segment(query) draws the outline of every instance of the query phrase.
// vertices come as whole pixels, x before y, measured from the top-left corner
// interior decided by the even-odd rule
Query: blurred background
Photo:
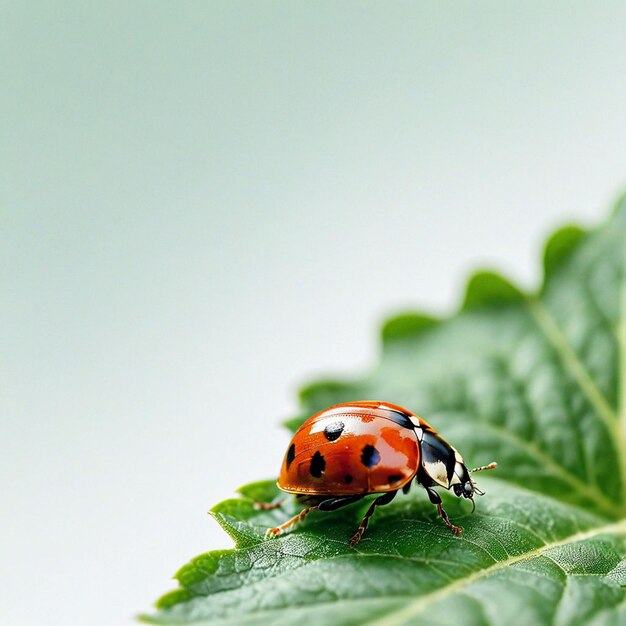
[[[155,2],[124,3],[2,2],[0,222],[2,305],[0,309],[0,486],[3,504],[0,519],[0,618],[13,625],[129,624],[175,583],[168,578],[193,555],[230,544],[206,511],[245,482],[275,476],[289,437],[278,423],[297,411],[297,387],[321,375],[357,373],[376,361],[379,325],[389,314],[408,308],[446,314],[457,305],[468,273],[477,266],[496,266],[526,287],[538,284],[541,241],[552,228],[567,221],[598,223],[626,187],[626,5],[620,2],[431,3]]]

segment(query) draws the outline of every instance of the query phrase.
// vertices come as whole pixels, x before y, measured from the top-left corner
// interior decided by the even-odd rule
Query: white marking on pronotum
[[[447,470],[445,464],[440,460],[432,462],[424,462],[424,467],[430,477],[438,483],[443,486],[447,486],[449,484],[447,474]]]
[[[424,429],[422,425],[419,420],[419,418],[409,415],[409,418],[411,422],[414,426],[414,430],[416,434],[419,441],[421,442],[423,438],[424,433]]]
[[[454,473],[450,482],[450,486],[462,483],[461,478],[464,473],[464,466],[462,460],[459,464],[458,459],[457,461]]]

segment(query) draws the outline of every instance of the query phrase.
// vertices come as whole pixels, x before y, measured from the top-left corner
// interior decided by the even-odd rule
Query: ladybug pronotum
[[[471,499],[474,506],[474,493],[482,495],[469,473],[496,468],[495,462],[469,471],[457,450],[449,444],[424,420],[406,409],[390,403],[374,401],[360,401],[336,405],[315,414],[306,420],[295,434],[286,452],[277,485],[282,490],[293,494],[307,507],[282,525],[268,530],[268,535],[276,535],[305,518],[312,510],[333,511],[371,495],[379,495],[372,502],[355,534],[350,541],[351,547],[358,544],[376,507],[391,502],[400,489],[407,494],[414,479],[423,487],[445,523],[454,534],[461,534],[461,528],[452,524],[442,506],[442,501],[434,486],[452,490],[456,496]],[[279,508],[280,504],[257,503],[263,509]]]

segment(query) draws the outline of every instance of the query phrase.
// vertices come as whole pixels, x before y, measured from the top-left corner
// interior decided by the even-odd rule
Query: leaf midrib
[[[622,514],[626,514],[626,424],[623,387],[626,383],[626,375],[624,368],[626,345],[626,337],[618,346],[620,367],[622,371],[622,377],[620,401],[621,405],[621,416],[611,406],[602,392],[595,383],[587,369],[583,364],[575,351],[561,331],[558,325],[544,304],[538,298],[530,297],[526,300],[533,317],[541,331],[559,356],[562,362],[577,382],[581,390],[594,408],[596,414],[604,424],[614,443],[620,467],[620,473],[622,488],[622,501],[619,509]],[[623,327],[626,314],[626,308],[622,308],[620,317]],[[623,306],[626,306],[626,297],[622,297]]]

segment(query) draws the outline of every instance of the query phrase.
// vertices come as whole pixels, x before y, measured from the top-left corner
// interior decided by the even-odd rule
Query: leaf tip
[[[382,340],[384,344],[393,341],[416,336],[440,323],[439,319],[423,314],[411,312],[404,312],[396,315],[390,319],[386,320],[381,330]]]
[[[177,604],[190,600],[195,594],[187,588],[180,588],[165,594],[158,598],[154,605],[156,609],[161,610],[169,608]],[[149,623],[153,623],[153,622],[148,615],[141,616],[142,621]]]
[[[557,268],[563,264],[570,256],[586,236],[586,231],[578,225],[568,225],[559,229],[552,234],[545,245],[543,255],[544,285]]]
[[[247,521],[241,520],[231,515],[218,511],[219,504],[209,513],[218,523],[234,542],[237,548],[247,547],[261,542],[263,540],[259,536],[258,530],[255,530]]]
[[[523,293],[512,283],[502,275],[492,271],[483,270],[475,273],[469,278],[461,310],[466,311],[481,308],[487,306],[498,306],[511,304],[524,299]]]

